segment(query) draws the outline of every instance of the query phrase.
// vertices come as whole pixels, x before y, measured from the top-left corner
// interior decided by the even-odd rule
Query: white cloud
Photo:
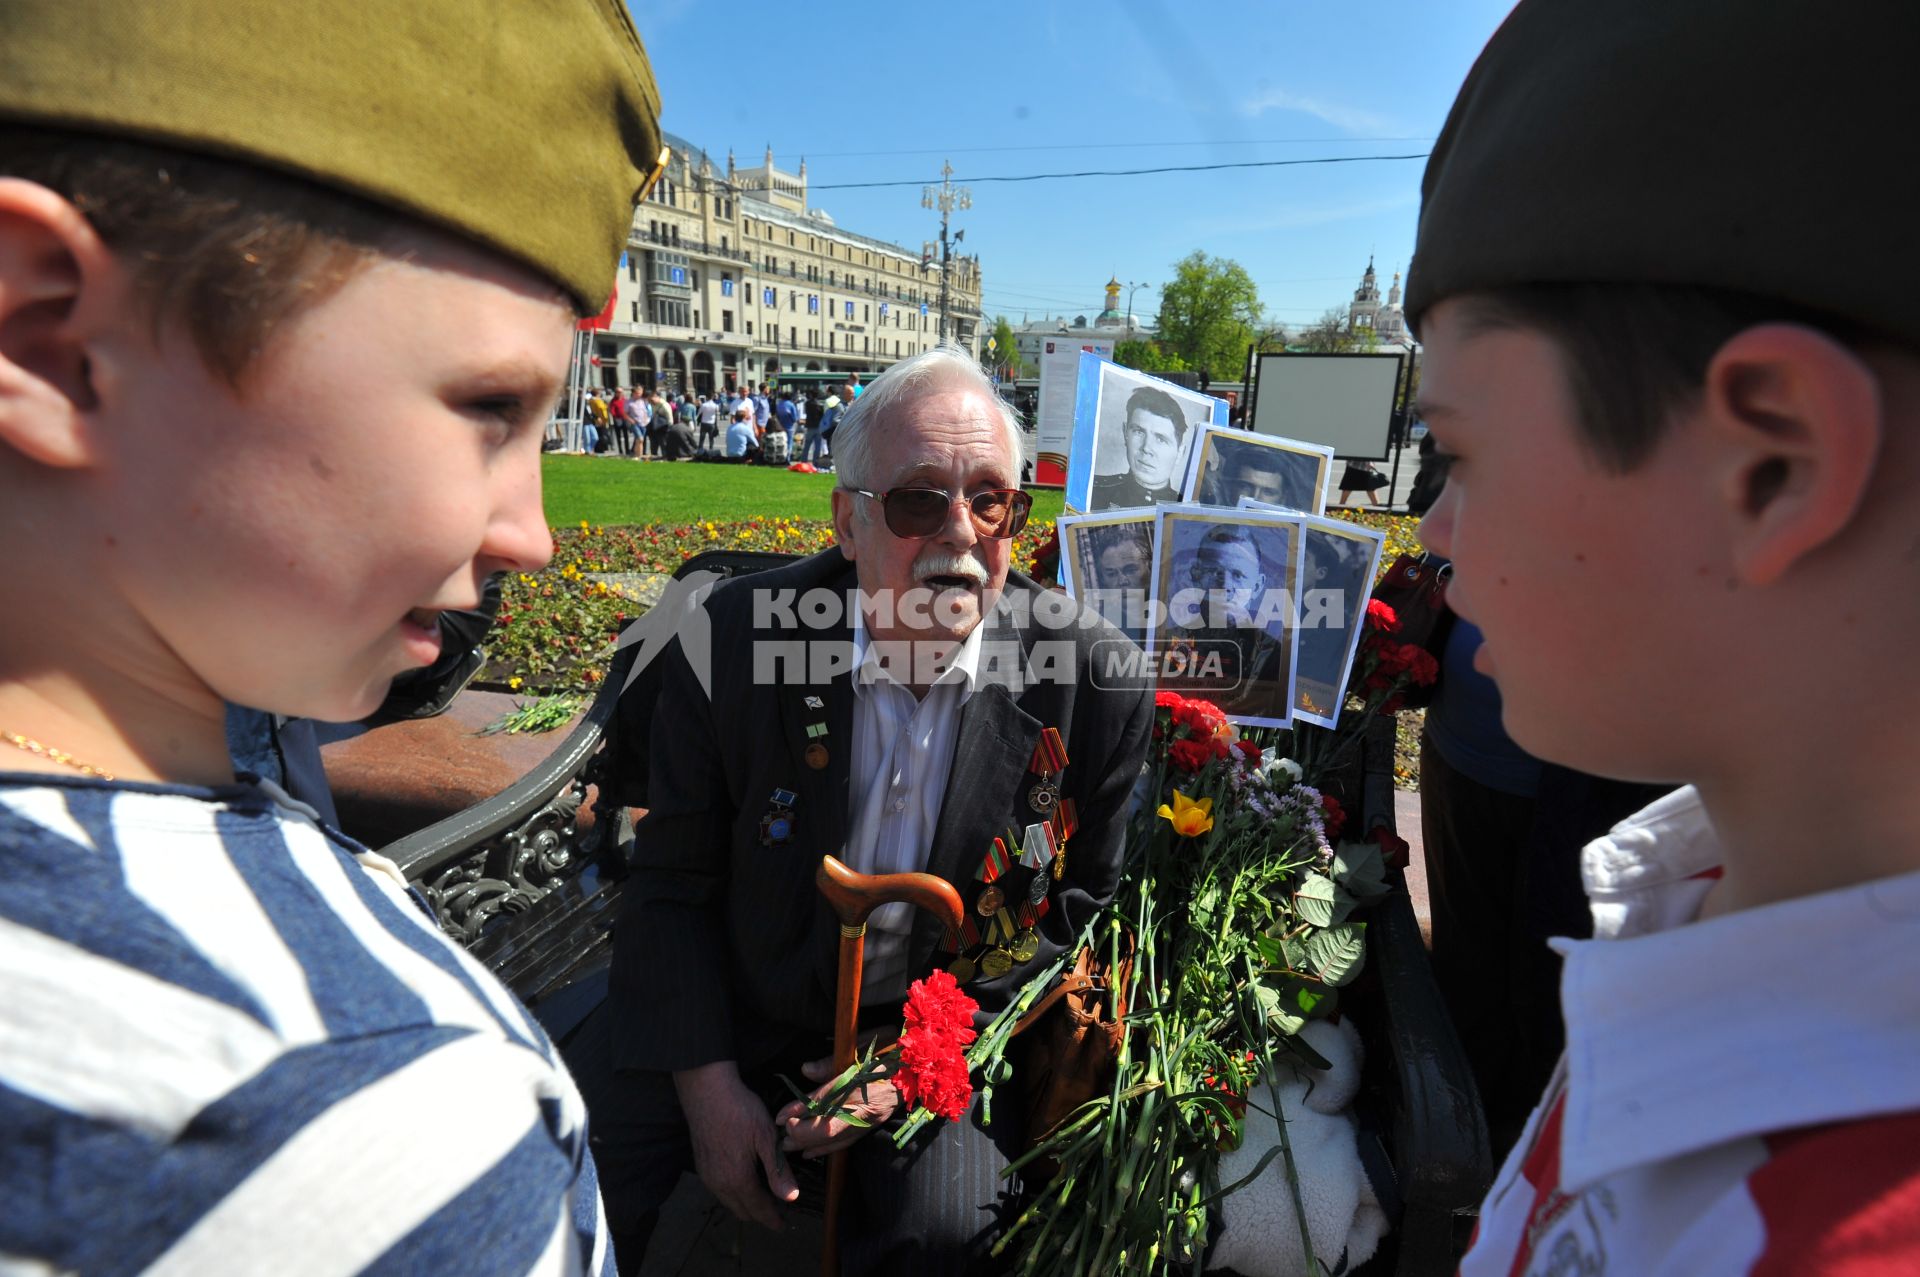
[[[1256,117],[1270,111],[1290,111],[1309,115],[1335,127],[1355,134],[1383,134],[1392,132],[1392,125],[1385,117],[1363,110],[1296,94],[1280,87],[1271,87],[1240,103],[1239,112],[1250,117]]]

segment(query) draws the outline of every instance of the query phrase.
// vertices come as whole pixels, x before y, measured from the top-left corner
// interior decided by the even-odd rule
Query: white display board
[[[1036,418],[1038,449],[1032,482],[1037,485],[1060,486],[1066,483],[1068,460],[1074,428],[1079,363],[1082,353],[1091,353],[1106,361],[1112,358],[1114,343],[1110,340],[1079,339],[1067,334],[1044,339],[1039,359],[1039,385]]]
[[[1337,458],[1380,461],[1388,458],[1391,427],[1402,370],[1402,357],[1396,354],[1262,354],[1257,358],[1252,428],[1255,433],[1331,446]]]

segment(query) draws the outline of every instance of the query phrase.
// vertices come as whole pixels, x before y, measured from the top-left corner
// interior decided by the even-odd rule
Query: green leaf
[[[1326,983],[1337,987],[1351,981],[1361,970],[1364,960],[1364,923],[1346,923],[1314,934],[1308,938],[1306,945],[1308,963]]]
[[[1295,894],[1295,905],[1301,919],[1316,927],[1329,927],[1343,922],[1357,902],[1352,896],[1331,879],[1319,873],[1308,873]]]
[[[1279,990],[1260,980],[1252,986],[1260,1014],[1275,1031],[1284,1036],[1296,1034],[1307,1022],[1306,1017],[1297,1013],[1289,1004],[1290,999],[1285,998]]]
[[[1389,890],[1385,877],[1384,859],[1377,843],[1344,843],[1337,849],[1332,866],[1333,875],[1337,882],[1361,902],[1370,902],[1386,895]]]

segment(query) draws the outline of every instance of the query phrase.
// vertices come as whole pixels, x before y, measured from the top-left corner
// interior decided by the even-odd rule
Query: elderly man
[[[618,929],[609,999],[570,1051],[594,1118],[595,1150],[623,1262],[638,1263],[659,1205],[688,1166],[735,1215],[777,1228],[797,1189],[787,1160],[852,1144],[850,1213],[841,1237],[847,1272],[883,1272],[910,1261],[917,1275],[970,1271],[1009,1216],[1014,1190],[998,1173],[1019,1150],[1018,1087],[997,1093],[992,1126],[943,1122],[904,1152],[839,1120],[805,1119],[777,1077],[801,1078],[829,1052],[838,926],[812,881],[824,853],[867,873],[925,870],[950,880],[982,928],[1004,910],[976,876],[997,835],[1039,823],[1070,799],[1079,817],[1057,879],[1023,867],[1011,878],[1044,914],[1021,913],[1020,944],[944,953],[941,927],[903,905],[884,908],[869,923],[863,1020],[897,1028],[908,982],[939,968],[952,969],[985,1010],[996,1009],[1066,946],[1117,884],[1126,798],[1139,772],[1153,712],[1149,688],[1095,685],[1091,649],[1130,641],[1010,568],[1012,538],[1025,522],[1030,499],[1016,487],[1019,428],[974,360],[943,348],[892,366],[846,412],[837,430],[836,547],[713,590],[667,648],[652,722],[647,815],[637,830],[632,902]],[[876,1085],[858,1107],[875,1123],[895,1115],[892,1088]],[[1064,770],[1044,760],[1050,728],[1065,747]]]
[[[1094,477],[1089,505],[1090,510],[1150,505],[1179,500],[1179,476],[1174,472],[1181,459],[1189,423],[1177,402],[1169,393],[1152,386],[1141,386],[1128,397],[1123,416],[1123,436],[1129,469],[1115,474]]]

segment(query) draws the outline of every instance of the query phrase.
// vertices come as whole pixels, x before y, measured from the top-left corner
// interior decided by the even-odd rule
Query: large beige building
[[[760,168],[739,169],[730,154],[723,172],[700,150],[669,134],[673,155],[666,174],[636,213],[607,328],[594,337],[600,384],[705,392],[745,383],[777,382],[783,373],[874,373],[895,361],[930,348],[940,340],[942,272],[937,245],[910,249],[841,229],[824,210],[808,208],[806,163],[794,174],[777,169],[769,149]],[[978,355],[981,281],[978,258],[955,255],[948,265],[946,306],[949,336]]]

